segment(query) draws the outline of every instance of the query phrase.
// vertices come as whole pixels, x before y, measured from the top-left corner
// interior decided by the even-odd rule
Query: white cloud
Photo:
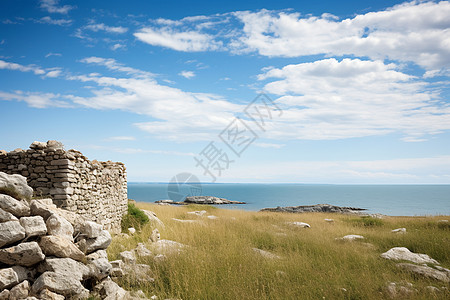
[[[375,59],[381,59],[388,58],[392,60],[411,61],[427,69],[441,68],[450,66],[450,7],[449,1],[433,2],[413,2],[392,7],[383,11],[366,13],[350,19],[340,20],[326,16],[319,17],[311,16],[303,16],[298,13],[278,12],[263,10],[256,12],[236,12],[235,15],[244,23],[243,34],[238,41],[232,41],[235,51],[256,51],[263,56],[275,56],[294,57],[317,54],[366,56]]]
[[[49,71],[44,75],[47,77],[54,78],[59,77],[62,73],[63,72],[59,69],[55,69],[50,71]]]
[[[115,26],[117,27],[112,26],[108,26],[102,23],[98,24],[91,24],[83,27],[85,29],[96,32],[100,31],[104,31],[109,33],[120,34],[126,33],[128,30],[129,29],[121,26]]]
[[[258,142],[254,142],[256,143],[251,144],[257,147],[266,148],[270,148],[279,149],[285,146],[284,144],[267,143]]]
[[[39,67],[33,65],[25,66],[15,63],[8,62],[1,60],[0,61],[0,69],[4,69],[15,70],[23,72],[32,72],[37,75],[42,75],[46,72]]]
[[[50,13],[55,13],[66,14],[71,10],[75,8],[75,6],[66,5],[62,6],[59,6],[59,0],[41,0],[41,6],[40,4],[41,9],[43,9],[49,12]]]
[[[120,49],[125,49],[126,47],[126,46],[122,44],[117,43],[115,44],[110,47],[112,51],[113,50],[114,51]]]
[[[93,64],[103,66],[111,70],[123,72],[134,76],[152,77],[155,75],[152,73],[133,68],[125,66],[124,65],[117,62],[116,60],[97,57],[88,57],[81,60],[80,61],[84,63],[91,64]],[[95,74],[92,76],[99,76],[99,74]]]
[[[72,20],[64,19],[52,19],[51,17],[47,16],[45,17],[40,18],[42,19],[35,20],[35,22],[40,23],[50,24],[53,25],[66,26],[70,25],[72,22]]]
[[[49,53],[46,55],[45,54],[45,58],[47,58],[53,56],[57,56],[61,57],[63,55],[59,53],[53,53],[51,52]]]
[[[136,140],[136,138],[132,136],[113,136],[115,137],[111,137],[106,140],[110,141],[132,141]]]
[[[256,164],[247,164],[243,161],[229,169],[221,178],[222,181],[234,182],[238,181],[281,182],[287,182],[353,184],[372,184],[433,183],[450,184],[450,156],[437,156],[435,157],[423,157],[403,159],[354,161],[348,160],[340,161],[296,161],[282,162],[284,161],[267,162]]]
[[[211,50],[216,50],[222,47],[222,43],[214,40],[214,37],[208,34],[190,30],[186,31],[182,31],[168,27],[158,28],[146,27],[133,34],[135,37],[141,41],[154,46],[160,46],[179,51],[190,52],[195,52]]]
[[[196,74],[192,71],[182,71],[177,75],[179,75],[188,79],[190,79],[196,76]]]
[[[0,100],[9,101],[13,100],[18,101],[23,101],[27,103],[30,107],[37,108],[59,107],[63,107],[67,108],[73,106],[68,102],[62,99],[66,97],[58,94],[48,93],[36,93],[30,92],[16,91],[13,93],[8,93],[0,91]]]
[[[313,62],[286,66],[281,69],[271,69],[260,75],[258,79],[278,78],[278,80],[267,83],[264,88],[267,92],[281,96],[276,101],[284,110],[283,118],[271,123],[271,128],[268,132],[268,137],[291,139],[309,139],[313,140],[350,138],[399,132],[405,134],[404,141],[420,141],[427,135],[437,134],[450,128],[450,105],[439,101],[438,92],[427,88],[427,84],[412,76],[400,72],[395,64],[385,64],[380,61],[364,61],[357,59],[344,59],[340,61],[333,58]]]

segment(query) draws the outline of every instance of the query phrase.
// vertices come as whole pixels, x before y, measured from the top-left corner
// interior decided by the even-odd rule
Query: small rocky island
[[[181,202],[177,202],[172,200],[161,200],[155,201],[155,203],[162,204],[163,204],[186,205],[191,204],[214,205],[233,204],[246,204],[245,202],[235,201],[229,200],[222,198],[210,196],[190,196],[185,198],[185,200]]]
[[[281,207],[279,206],[275,208],[265,208],[259,211],[278,212],[285,212],[298,213],[315,212],[335,213],[348,214],[361,214],[361,212],[367,210],[362,208],[346,207],[341,207],[328,204],[315,204],[317,205],[301,206]]]

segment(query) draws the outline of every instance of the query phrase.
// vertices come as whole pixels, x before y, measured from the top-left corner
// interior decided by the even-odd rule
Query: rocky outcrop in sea
[[[235,201],[229,200],[222,198],[210,196],[190,196],[185,198],[185,200],[181,202],[177,202],[172,200],[161,200],[155,201],[155,203],[162,204],[187,205],[188,204],[214,205],[233,204],[246,204],[245,202]]]
[[[275,208],[264,208],[259,211],[280,212],[302,213],[313,212],[336,213],[347,214],[360,214],[367,209],[362,208],[346,207],[341,207],[328,204],[318,204],[314,205],[306,206],[301,206],[281,207],[279,206]]]

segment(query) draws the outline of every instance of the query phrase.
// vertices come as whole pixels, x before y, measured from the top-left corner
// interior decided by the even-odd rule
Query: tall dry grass
[[[379,222],[362,221],[359,217],[320,213],[298,214],[249,212],[201,206],[172,207],[138,203],[138,207],[154,211],[165,224],[165,228],[158,227],[162,238],[186,244],[188,248],[179,255],[168,255],[164,263],[157,263],[152,258],[142,259],[138,262],[150,264],[155,282],[140,284],[126,279],[121,283],[130,289],[142,289],[148,296],[156,295],[161,299],[170,298],[193,299],[388,299],[386,288],[388,282],[411,282],[417,291],[407,299],[428,299],[449,297],[448,284],[414,276],[397,268],[394,262],[381,258],[380,254],[396,246],[408,247],[412,252],[425,253],[436,259],[445,267],[450,268],[450,226],[436,221],[447,217],[388,217]],[[148,224],[137,234],[129,238],[115,238],[107,251],[111,259],[117,259],[119,252],[135,248],[140,241],[149,245],[148,238],[156,224]],[[365,236],[364,241],[344,242],[335,239],[348,234],[357,234]],[[219,217],[215,220],[186,214],[195,210],[207,210],[207,214]],[[278,255],[280,259],[269,259],[257,254],[252,248],[262,249]],[[311,224],[311,228],[297,228],[286,222],[301,221]],[[439,294],[432,294],[426,287],[431,286],[448,288]],[[199,220],[199,223],[188,224],[176,222],[171,218]],[[407,234],[392,234],[391,230],[400,227],[407,228]],[[324,222],[325,217],[335,219],[334,223]]]

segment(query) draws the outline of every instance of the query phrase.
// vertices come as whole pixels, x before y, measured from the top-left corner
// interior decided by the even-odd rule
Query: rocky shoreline
[[[215,205],[236,204],[246,204],[245,202],[235,201],[230,200],[222,198],[210,196],[188,196],[190,197],[186,197],[184,201],[180,202],[175,201],[171,200],[161,200],[155,201],[155,203],[160,204],[186,205],[190,204],[211,205]]]

